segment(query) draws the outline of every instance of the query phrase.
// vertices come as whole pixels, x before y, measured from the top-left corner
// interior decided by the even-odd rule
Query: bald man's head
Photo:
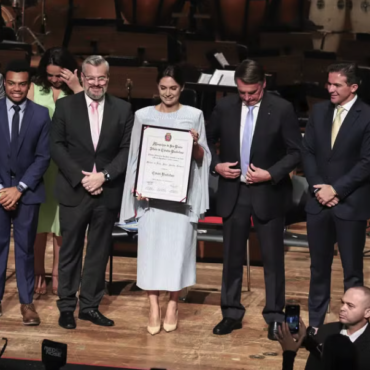
[[[359,292],[361,292],[363,295],[363,302],[366,307],[370,308],[370,288],[364,286],[360,286],[358,287],[354,287],[349,289],[349,290],[353,290]]]
[[[355,287],[347,290],[342,299],[342,305],[339,316],[340,321],[344,324],[349,326],[353,326],[358,324],[362,322],[365,324],[369,320],[370,316],[370,289],[366,287]]]

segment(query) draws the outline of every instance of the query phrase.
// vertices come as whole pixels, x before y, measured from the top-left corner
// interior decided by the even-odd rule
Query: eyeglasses
[[[87,76],[83,74],[87,83],[91,85],[95,83],[95,81],[99,82],[97,83],[102,85],[104,84],[108,81],[108,77],[104,76],[97,77]]]

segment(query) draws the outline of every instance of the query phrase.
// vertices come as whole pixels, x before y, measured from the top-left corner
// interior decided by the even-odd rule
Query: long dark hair
[[[47,66],[52,65],[58,66],[69,70],[73,73],[78,67],[77,62],[72,54],[67,50],[63,48],[51,48],[46,51],[41,59],[38,67],[34,83],[42,87],[42,91],[46,93],[50,93],[51,84],[47,78]],[[67,84],[63,83],[61,88],[64,93],[68,95],[73,94],[73,91],[69,88]]]

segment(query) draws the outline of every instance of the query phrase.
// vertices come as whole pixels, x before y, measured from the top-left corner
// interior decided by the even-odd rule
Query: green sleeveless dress
[[[59,217],[59,206],[54,195],[54,190],[58,169],[55,163],[52,160],[49,167],[44,176],[44,182],[46,194],[46,199],[45,203],[41,204],[39,215],[39,217],[37,233],[53,233],[58,236],[61,236]],[[53,99],[53,93],[51,89],[49,93],[42,92],[42,87],[35,84],[34,87],[34,102],[47,108],[51,119],[55,110],[55,103]],[[66,95],[62,90],[58,98],[59,99],[65,97]]]

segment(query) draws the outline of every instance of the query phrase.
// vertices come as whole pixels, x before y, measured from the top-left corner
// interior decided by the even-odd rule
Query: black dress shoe
[[[104,326],[114,326],[114,321],[109,319],[103,315],[97,310],[96,309],[92,309],[86,312],[80,312],[78,318],[81,320],[85,320],[90,321],[95,324],[97,325]]]
[[[278,331],[279,326],[281,326],[281,323],[279,322],[273,322],[269,324],[268,331],[268,339],[273,341],[277,341],[277,337]]]
[[[213,334],[218,335],[224,335],[229,334],[234,330],[240,329],[242,328],[242,324],[240,320],[238,320],[230,318],[223,318],[223,319],[220,323],[215,326],[213,330]]]
[[[75,329],[76,327],[76,322],[73,313],[74,312],[62,312],[60,313],[59,322],[58,321],[59,325],[60,326],[66,329]]]

